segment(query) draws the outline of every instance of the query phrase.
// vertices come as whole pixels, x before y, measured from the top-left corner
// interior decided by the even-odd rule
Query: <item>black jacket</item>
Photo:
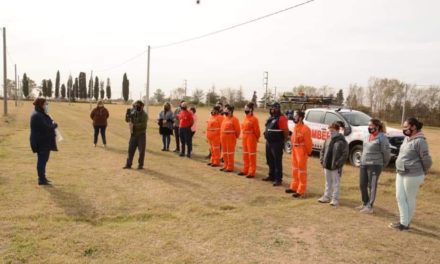
[[[57,148],[55,136],[55,129],[57,125],[47,114],[38,109],[37,109],[31,114],[30,125],[31,130],[30,137],[30,142],[31,148],[34,153],[42,151],[52,150],[53,151],[57,151]]]
[[[339,134],[333,138],[329,138],[325,141],[320,153],[320,162],[323,168],[330,170],[334,170],[342,168],[346,161],[348,156],[349,148],[347,142],[342,134]]]

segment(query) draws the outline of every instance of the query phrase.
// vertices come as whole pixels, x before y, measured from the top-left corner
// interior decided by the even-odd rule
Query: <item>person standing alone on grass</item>
[[[180,155],[181,157],[185,156],[185,152],[187,149],[187,153],[186,155],[189,159],[191,157],[192,147],[192,138],[191,127],[192,127],[194,123],[193,114],[189,111],[188,111],[186,102],[182,102],[181,107],[181,109],[179,115],[179,133],[181,144],[181,148]]]
[[[408,118],[403,125],[403,133],[406,136],[402,144],[395,164],[397,173],[396,178],[396,195],[400,216],[399,222],[390,224],[389,227],[402,231],[409,229],[415,209],[416,203],[416,197],[420,186],[423,182],[425,177],[432,165],[432,160],[430,156],[426,139],[422,131],[423,123],[418,121],[416,118]]]
[[[290,185],[290,189],[286,189],[286,193],[292,193],[293,198],[304,198],[307,186],[307,165],[308,157],[312,151],[312,144],[311,131],[309,127],[303,123],[305,115],[304,111],[299,110],[294,112],[294,120],[295,126],[293,129],[291,138],[292,150],[292,181]]]
[[[223,167],[220,171],[228,172],[232,172],[234,169],[234,160],[236,141],[240,135],[240,125],[238,119],[233,115],[234,107],[230,105],[226,105],[224,110],[225,116],[222,122],[220,133],[221,133],[221,144],[223,153],[224,163]]]
[[[244,120],[242,124],[242,130],[243,138],[242,136],[243,158],[243,166],[242,170],[237,174],[241,176],[245,174],[247,178],[254,178],[256,171],[256,164],[257,146],[260,136],[260,130],[258,118],[253,115],[254,107],[253,102],[246,104],[244,110],[246,115]]]
[[[339,203],[340,181],[342,173],[342,168],[346,161],[348,156],[348,144],[343,135],[339,133],[341,127],[338,122],[333,122],[329,127],[330,137],[326,139],[320,153],[320,165],[324,168],[325,184],[325,189],[324,193],[322,197],[318,199],[318,202],[323,203],[329,203],[333,206],[337,206]]]
[[[36,98],[33,104],[35,106],[34,111],[31,115],[30,122],[30,143],[33,153],[37,153],[37,162],[38,184],[41,185],[50,185],[50,181],[46,178],[46,165],[49,159],[50,151],[57,151],[56,138],[55,129],[59,126],[52,119],[48,114],[49,110],[49,106],[47,101],[43,98]]]
[[[146,133],[148,117],[145,111],[143,110],[144,104],[142,101],[138,100],[134,104],[132,109],[127,109],[126,118],[126,122],[128,122],[130,127],[131,136],[130,137],[128,151],[128,157],[125,165],[122,169],[131,169],[132,164],[136,148],[139,150],[138,169],[143,169],[144,163],[145,152],[146,142]]]
[[[385,134],[386,130],[385,125],[378,119],[371,119],[368,124],[369,137],[364,140],[360,168],[360,189],[363,204],[355,208],[362,213],[373,214],[373,206],[376,196],[379,177],[384,167],[389,163],[390,157],[390,148],[388,139]]]
[[[266,140],[266,161],[268,165],[269,169],[268,176],[262,179],[264,181],[268,181],[273,183],[273,186],[281,186],[283,174],[282,161],[284,145],[287,139],[289,134],[288,127],[288,122],[286,116],[281,113],[281,105],[277,102],[272,104],[270,111],[270,116],[266,122],[264,135]]]
[[[94,146],[95,148],[97,146],[98,136],[100,132],[102,139],[105,148],[106,146],[106,135],[107,119],[109,118],[109,114],[108,110],[104,107],[103,101],[99,100],[97,104],[97,107],[93,109],[90,115],[91,119],[93,120],[94,134]]]
[[[163,146],[162,151],[169,151],[169,147],[171,138],[171,135],[173,130],[173,126],[174,116],[171,110],[171,105],[167,101],[164,105],[164,109],[160,112],[158,121],[159,127],[159,132],[162,136],[162,138]]]

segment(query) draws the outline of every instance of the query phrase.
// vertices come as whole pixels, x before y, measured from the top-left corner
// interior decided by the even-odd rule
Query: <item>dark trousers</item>
[[[361,195],[364,206],[372,208],[376,197],[378,181],[383,168],[383,166],[379,165],[360,165],[360,187]]]
[[[283,172],[282,167],[282,163],[283,153],[284,143],[282,142],[276,142],[272,143],[266,142],[266,160],[269,167],[269,174],[268,176],[274,181],[278,182],[282,182]]]
[[[170,141],[171,139],[171,135],[169,134],[165,135],[162,135],[163,149],[169,150]]]
[[[42,150],[44,151],[39,151],[37,154],[37,167],[38,179],[39,183],[43,183],[47,182],[46,176],[45,171],[46,173],[46,165],[49,159],[50,154],[50,150]]]
[[[99,132],[101,135],[103,144],[106,145],[106,136],[105,131],[106,133],[106,126],[94,126],[94,143],[96,146],[98,139]]]
[[[185,128],[179,128],[180,139],[181,143],[181,154],[185,154],[186,146],[187,148],[187,155],[190,156],[192,151],[192,140],[191,127],[187,127]]]
[[[146,135],[147,134],[143,133],[142,134],[135,136],[136,135],[131,135],[129,142],[128,152],[128,156],[126,166],[131,167],[136,149],[137,147],[139,151],[139,153],[138,165],[143,168],[145,155],[146,141]]]
[[[179,151],[180,151],[180,140],[179,127],[173,127],[174,134],[176,143],[176,150]]]

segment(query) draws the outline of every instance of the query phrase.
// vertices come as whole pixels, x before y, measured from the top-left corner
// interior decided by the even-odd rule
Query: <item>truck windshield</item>
[[[340,113],[347,121],[350,125],[355,126],[368,126],[368,123],[371,118],[371,117],[364,113],[360,112],[340,112]]]

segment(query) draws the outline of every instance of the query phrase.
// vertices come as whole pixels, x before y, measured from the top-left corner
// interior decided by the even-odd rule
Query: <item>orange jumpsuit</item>
[[[306,191],[307,183],[307,163],[308,157],[312,151],[312,143],[311,132],[309,127],[302,123],[297,123],[294,128],[291,138],[292,148],[292,181],[290,187],[291,190],[295,191],[299,194],[303,196]]]
[[[243,174],[248,175],[254,177],[256,170],[256,163],[257,143],[260,137],[260,131],[259,122],[257,118],[253,115],[246,115],[244,120],[242,124],[242,131],[243,135],[242,139],[243,153],[243,167],[241,171]]]
[[[238,119],[234,116],[225,116],[222,123],[221,128],[221,143],[223,154],[224,164],[223,169],[229,171],[234,170],[234,157],[235,151],[236,141],[240,134],[240,125]]]
[[[220,132],[221,124],[224,118],[220,115],[211,115],[207,122],[207,139],[210,147],[210,151],[211,155],[210,162],[213,165],[219,165],[220,163],[220,143],[221,145],[220,136]]]

